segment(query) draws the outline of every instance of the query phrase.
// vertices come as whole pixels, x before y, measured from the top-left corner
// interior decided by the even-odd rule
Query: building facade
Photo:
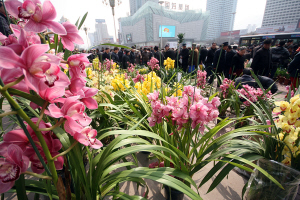
[[[235,16],[237,4],[237,0],[207,0],[206,11],[209,11],[210,15],[210,19],[209,21],[207,33],[207,40],[215,39],[221,36],[221,32],[224,32],[233,30],[233,27]]]
[[[110,37],[108,33],[107,25],[105,21],[105,19],[96,19],[95,22],[96,22],[95,26],[94,41],[94,45],[98,45],[102,43],[108,39],[106,38],[110,38]]]
[[[139,46],[152,46],[159,45],[162,39],[163,43],[163,47],[166,43],[177,43],[177,35],[180,33],[185,33],[184,37],[187,42],[197,42],[204,41],[206,37],[207,27],[208,26],[209,14],[200,10],[188,10],[183,12],[177,11],[170,9],[165,8],[165,6],[161,6],[157,3],[152,2],[148,1],[132,16],[119,19],[120,30],[120,34],[122,39],[122,43],[128,46],[133,44],[137,44]],[[160,33],[164,37],[160,38]]]
[[[262,26],[262,27],[277,26],[283,27],[285,25],[292,25],[297,24],[297,23],[300,18],[300,1],[298,0],[267,0],[263,19]]]
[[[140,9],[147,1],[151,1],[157,3],[160,1],[158,0],[129,0],[130,6],[130,14],[131,16],[135,14],[139,8]]]

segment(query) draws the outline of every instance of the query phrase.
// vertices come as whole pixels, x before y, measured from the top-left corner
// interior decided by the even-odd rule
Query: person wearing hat
[[[135,46],[132,46],[129,57],[130,61],[131,64],[135,64]]]
[[[216,73],[220,74],[223,73],[226,65],[226,52],[228,48],[228,42],[224,42],[221,48],[217,50],[214,56],[213,63],[213,72]],[[210,78],[208,82],[209,84],[213,83],[215,77],[214,73]],[[218,75],[217,78],[219,79]]]
[[[189,55],[189,51],[186,47],[186,43],[183,43],[182,48],[182,50],[181,50],[179,55],[182,60],[182,68],[184,72],[187,72],[188,63]]]
[[[127,69],[129,65],[130,61],[130,58],[129,57],[131,53],[132,52],[126,49],[125,52],[125,53],[122,58],[122,69]]]
[[[160,67],[162,67],[164,62],[164,58],[165,59],[163,54],[158,50],[158,46],[155,46],[154,49],[154,58],[156,58],[159,62]]]
[[[172,59],[173,60],[175,60],[175,53],[171,48],[170,50],[168,43],[165,47],[165,49],[164,56],[166,60],[168,57]]]
[[[270,48],[271,46],[272,40],[270,39],[266,39],[261,49],[258,50],[255,55],[252,62],[251,67],[256,75],[267,76],[269,76],[269,73],[272,66],[272,57]]]
[[[118,52],[119,61],[121,64],[122,60],[124,53],[124,48],[120,48],[122,49]]]
[[[198,61],[198,54],[199,52],[197,48],[196,49],[196,45],[194,42],[192,45],[192,49],[190,53],[188,62],[189,66],[188,71],[190,73],[195,71],[196,69],[197,71],[196,65],[197,67]]]

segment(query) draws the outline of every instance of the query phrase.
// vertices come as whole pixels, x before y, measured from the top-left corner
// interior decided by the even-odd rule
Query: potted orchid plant
[[[137,162],[128,162],[125,157],[141,150],[162,154],[157,151],[168,151],[172,156],[177,157],[177,153],[165,147],[157,146],[137,137],[137,134],[164,140],[153,133],[134,131],[135,127],[130,130],[118,132],[113,131],[100,134],[90,126],[92,119],[87,115],[87,111],[98,109],[98,102],[93,98],[99,89],[87,87],[86,82],[87,75],[86,69],[90,64],[86,54],[71,54],[75,43],[80,44],[84,43],[77,32],[83,24],[87,14],[74,25],[69,22],[61,24],[54,21],[56,14],[55,8],[49,0],[44,1],[43,5],[39,0],[28,0],[21,2],[14,0],[8,0],[4,2],[8,12],[20,21],[16,24],[11,24],[13,34],[8,37],[1,35],[0,58],[0,81],[1,105],[4,101],[10,104],[12,110],[2,113],[0,117],[15,116],[20,128],[6,133],[0,145],[0,193],[16,192],[19,199],[27,199],[27,192],[35,192],[37,199],[39,194],[45,195],[52,199],[87,199],[92,200],[103,199],[107,196],[123,199],[145,199],[140,196],[129,196],[119,190],[119,184],[126,181],[135,182],[145,187],[145,182],[141,177],[159,181],[185,193],[193,199],[200,199],[199,195],[184,184],[169,175],[175,175],[195,186],[195,184],[188,175],[175,169],[167,168],[160,169],[136,168],[130,167],[137,166]],[[101,140],[110,135],[119,135],[107,147],[103,147]],[[35,176],[38,180],[27,179],[27,175]],[[65,180],[59,175],[58,170],[62,170]],[[118,172],[113,171],[123,167],[128,168]],[[84,165],[84,159],[87,155],[88,165]],[[68,67],[68,74],[63,73]],[[53,41],[49,38],[53,34]],[[21,109],[25,106],[30,109]]]

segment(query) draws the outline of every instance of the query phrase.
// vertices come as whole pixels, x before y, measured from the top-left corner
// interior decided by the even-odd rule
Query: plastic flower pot
[[[296,198],[300,181],[300,172],[285,165],[272,160],[260,159],[258,162],[258,166],[265,170],[283,186],[284,190],[279,187],[273,182],[259,171],[255,169],[251,176],[249,180],[245,198],[247,200],[293,200]]]
[[[287,79],[284,80],[284,85],[290,85],[291,83],[290,79],[285,78]]]
[[[184,196],[184,193],[181,192],[175,189],[169,187],[165,185],[164,184],[165,196],[166,200],[183,200]]]
[[[280,77],[279,79],[279,83],[282,84],[284,83],[284,79],[286,79],[284,77]]]

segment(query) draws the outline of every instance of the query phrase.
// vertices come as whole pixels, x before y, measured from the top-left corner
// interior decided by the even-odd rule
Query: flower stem
[[[41,132],[37,130],[38,128],[35,123],[31,121],[31,120],[27,115],[21,108],[17,102],[11,97],[7,90],[3,90],[3,88],[1,85],[0,88],[1,93],[7,100],[15,109],[20,117],[22,117],[34,131],[43,149],[44,154],[47,160],[50,170],[52,174],[52,178],[55,186],[56,186],[58,179],[57,173],[54,162],[52,159],[52,157],[46,142],[45,141]]]
[[[40,115],[36,124],[37,127],[39,127],[39,125],[43,117],[44,113],[45,110],[48,104],[48,103],[49,102],[45,101],[42,108]]]
[[[4,117],[8,115],[13,115],[18,113],[15,111],[11,111],[9,112],[8,112],[0,114],[0,118]]]
[[[2,89],[4,91],[5,91],[9,88],[21,82],[25,77],[24,75],[20,76],[16,81],[6,84]]]
[[[61,120],[53,126],[49,128],[37,128],[37,131],[51,131],[56,128],[60,126],[60,125],[66,121],[66,119],[61,118]]]
[[[39,174],[27,171],[26,171],[22,174],[25,174],[33,176],[39,178],[50,180],[52,180],[52,179],[50,176],[46,176]]]
[[[52,158],[54,160],[57,158],[66,154],[74,148],[72,147],[75,147],[78,142],[79,141],[75,141],[68,149],[61,153],[57,155]]]

